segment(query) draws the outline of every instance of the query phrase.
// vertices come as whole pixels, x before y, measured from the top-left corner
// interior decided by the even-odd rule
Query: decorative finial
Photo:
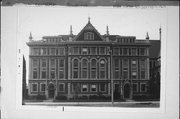
[[[159,40],[161,40],[161,26],[160,24],[159,33]]]
[[[33,38],[31,32],[30,33],[29,39],[31,42]]]
[[[149,40],[149,35],[147,31],[146,35],[146,39]]]
[[[109,35],[109,29],[107,24],[106,29],[106,35]]]
[[[70,27],[70,35],[73,35],[72,26],[71,24]]]
[[[90,23],[90,15],[88,18],[88,23]]]

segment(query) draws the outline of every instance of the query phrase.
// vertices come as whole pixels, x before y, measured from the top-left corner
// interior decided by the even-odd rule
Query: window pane
[[[146,91],[145,87],[147,86],[145,84],[141,84],[141,91],[144,92]]]
[[[42,78],[45,79],[46,77],[46,71],[42,71]]]
[[[128,78],[128,71],[123,71],[123,78],[126,79]]]
[[[51,71],[51,78],[54,79],[55,77],[55,71]]]
[[[91,54],[94,54],[92,55],[96,54],[96,49],[97,48],[93,47],[91,49]]]
[[[137,53],[137,52],[136,48],[132,48],[132,54],[134,57]]]
[[[42,61],[42,67],[46,67],[46,60],[44,58]]]
[[[100,78],[105,78],[105,71],[100,71]]]
[[[145,79],[145,71],[141,71],[141,79]]]
[[[88,54],[88,48],[82,48],[82,54],[84,55]]]
[[[37,79],[37,71],[33,71],[33,79]]]
[[[96,70],[92,70],[91,73],[91,78],[96,78]]]
[[[60,68],[64,68],[64,59],[60,59],[59,62],[59,66]]]
[[[45,84],[41,84],[41,91],[45,91]]]
[[[51,55],[55,55],[56,53],[56,49],[55,48],[51,48],[50,51]]]
[[[33,51],[34,56],[35,55],[39,55],[39,49],[38,48],[34,48]]]
[[[97,86],[95,85],[91,85],[91,90],[92,92],[96,92],[97,90]]]
[[[59,48],[59,55],[64,55],[65,53],[64,48]]]
[[[118,68],[119,68],[119,59],[115,59],[114,62],[114,63],[115,66],[113,67]]]
[[[59,90],[60,92],[64,92],[64,84],[59,84]]]
[[[55,59],[51,59],[51,67],[55,67]]]
[[[105,92],[106,90],[105,89],[106,85],[104,84],[100,84],[100,91]]]
[[[74,61],[74,68],[78,68],[78,60],[76,58]]]
[[[80,54],[77,52],[79,52],[78,47],[74,47],[73,51],[75,55],[76,54]]]
[[[138,92],[138,91],[137,88],[138,90],[137,84],[133,84],[133,90],[134,92]]]
[[[59,78],[62,79],[64,78],[64,71],[59,71]]]
[[[33,67],[37,67],[38,66],[38,62],[35,58],[33,61]]]
[[[115,77],[113,78],[118,79],[119,79],[119,70],[115,70]]]
[[[123,55],[128,55],[128,50],[129,49],[125,48],[123,50]]]
[[[105,47],[100,47],[100,54],[106,54],[105,49]]]
[[[92,67],[94,68],[95,67],[96,69],[96,60],[94,58],[91,62]]]
[[[85,58],[82,62],[82,66],[83,68],[87,68],[87,66],[88,64],[86,59]]]
[[[87,92],[88,90],[88,86],[86,85],[82,85],[82,90],[83,92]]]
[[[140,55],[145,55],[145,48],[140,48]]]
[[[37,91],[37,84],[32,84],[32,91]]]
[[[119,55],[119,48],[114,48],[114,50],[113,54],[115,55]]]
[[[73,78],[78,78],[78,71],[75,71],[74,69],[73,75],[74,73]]]
[[[87,69],[86,69],[82,71],[82,78],[87,78]]]

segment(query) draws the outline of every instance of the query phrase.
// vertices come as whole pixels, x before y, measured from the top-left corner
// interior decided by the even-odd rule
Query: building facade
[[[148,33],[146,39],[137,39],[133,36],[129,36],[111,35],[109,33],[108,27],[105,35],[101,35],[95,28],[91,23],[89,18],[88,22],[85,26],[77,35],[73,35],[72,31],[72,27],[70,27],[70,35],[49,36],[45,36],[40,40],[33,40],[32,35],[29,36],[30,41],[26,44],[29,46],[29,78],[28,82],[29,86],[29,95],[44,95],[50,99],[54,98],[58,96],[65,96],[69,99],[74,98],[77,94],[80,96],[87,96],[96,95],[111,96],[112,90],[113,88],[114,99],[132,99],[138,96],[149,96],[150,69],[149,68],[150,61],[149,60],[149,51],[150,43]]]

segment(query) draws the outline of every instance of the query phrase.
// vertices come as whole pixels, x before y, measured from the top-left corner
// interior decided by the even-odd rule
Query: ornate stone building
[[[101,35],[95,28],[91,23],[90,18],[85,26],[77,35],[73,35],[72,31],[72,27],[70,27],[70,35],[49,36],[45,36],[40,40],[33,40],[32,36],[31,34],[29,38],[30,40],[27,44],[30,50],[29,55],[29,95],[37,95],[39,94],[44,95],[48,98],[54,98],[61,95],[65,96],[69,99],[73,98],[77,93],[82,96],[98,95],[111,96],[111,90],[113,86],[113,93],[115,99],[132,99],[137,96],[148,96],[150,91],[149,90],[150,73],[149,64],[149,51],[150,43],[148,33],[145,39],[137,39],[133,36],[129,36],[111,35],[109,33],[108,27],[105,35]]]

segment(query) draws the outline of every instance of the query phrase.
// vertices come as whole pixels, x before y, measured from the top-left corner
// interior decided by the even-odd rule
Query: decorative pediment
[[[74,39],[74,41],[106,41],[95,28],[91,23],[89,20],[88,23],[86,25]]]

